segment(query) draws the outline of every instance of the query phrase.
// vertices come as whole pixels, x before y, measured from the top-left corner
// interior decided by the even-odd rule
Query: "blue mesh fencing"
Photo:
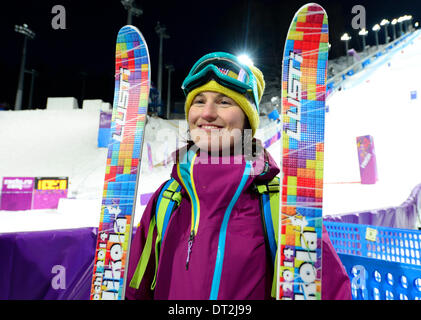
[[[324,222],[331,241],[341,260],[351,280],[352,294],[354,300],[421,300],[421,231],[400,229],[365,225],[333,222]]]

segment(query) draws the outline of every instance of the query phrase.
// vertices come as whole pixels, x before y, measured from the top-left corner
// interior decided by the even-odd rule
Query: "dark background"
[[[24,37],[14,31],[14,25],[26,23],[36,34],[36,38],[29,41],[26,68],[36,70],[39,74],[35,81],[33,108],[45,108],[47,97],[76,97],[81,107],[81,99],[101,99],[112,104],[114,89],[114,62],[115,42],[118,31],[127,21],[127,12],[119,0],[102,1],[98,0],[45,1],[0,1],[0,31],[2,45],[0,51],[0,103],[14,107]],[[181,83],[196,60],[205,54],[214,51],[225,51],[237,54],[246,52],[263,72],[268,81],[279,80],[284,42],[291,20],[298,9],[309,1],[252,0],[172,1],[150,0],[136,0],[136,5],[144,11],[140,17],[133,17],[133,24],[140,29],[147,42],[150,54],[152,82],[156,85],[157,80],[159,49],[159,38],[154,29],[158,21],[166,26],[170,39],[164,40],[163,64],[173,64],[176,70],[172,75],[172,100],[182,101]],[[391,20],[410,13],[416,22],[421,13],[421,2],[417,0],[344,0],[320,0],[316,2],[325,8],[329,17],[331,51],[330,59],[343,55],[345,50],[340,38],[345,31],[353,37],[349,46],[359,52],[362,48],[360,35],[351,26],[353,5],[363,5],[366,9],[368,30],[385,18]],[[66,30],[54,30],[51,25],[54,15],[50,10],[58,3],[66,8]],[[30,77],[26,74],[22,109],[28,109]],[[166,102],[167,86],[167,71],[164,67],[162,98]],[[373,32],[370,32],[366,42],[372,46],[375,42]],[[381,30],[380,44],[385,40]]]

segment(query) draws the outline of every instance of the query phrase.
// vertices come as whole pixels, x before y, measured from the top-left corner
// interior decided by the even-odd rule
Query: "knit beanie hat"
[[[259,126],[259,106],[255,106],[251,98],[243,94],[237,92],[219,84],[214,80],[212,80],[207,83],[189,92],[186,98],[185,105],[185,109],[186,119],[188,119],[188,115],[192,102],[196,95],[202,92],[208,91],[217,92],[225,95],[234,100],[241,108],[245,114],[249,121],[252,131],[253,138]],[[257,67],[249,65],[248,66],[254,75],[256,79],[258,91],[258,99],[259,103],[260,103],[265,87],[265,83],[263,74]]]

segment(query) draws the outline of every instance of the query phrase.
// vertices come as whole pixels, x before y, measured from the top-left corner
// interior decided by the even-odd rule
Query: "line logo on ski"
[[[304,59],[297,53],[291,51],[289,56],[288,73],[287,100],[295,108],[291,108],[287,110],[286,115],[292,119],[296,121],[296,126],[295,131],[288,128],[286,129],[288,135],[297,140],[300,141],[301,133],[301,99],[302,89],[301,78],[302,74],[301,69],[301,65]],[[295,109],[293,111],[290,109]]]
[[[116,141],[122,142],[123,138],[125,125],[126,121],[127,108],[129,100],[129,96],[130,82],[129,83],[130,70],[121,68],[119,73],[120,77],[120,84],[118,96],[117,113],[115,122],[116,124],[116,129],[114,134],[113,132],[113,139],[118,140]]]

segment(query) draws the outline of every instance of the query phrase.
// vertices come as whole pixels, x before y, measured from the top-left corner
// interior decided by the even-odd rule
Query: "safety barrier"
[[[325,221],[324,224],[329,234],[330,239],[342,262],[351,280],[352,295],[354,300],[421,300],[421,231],[401,229],[355,224],[332,222]]]

